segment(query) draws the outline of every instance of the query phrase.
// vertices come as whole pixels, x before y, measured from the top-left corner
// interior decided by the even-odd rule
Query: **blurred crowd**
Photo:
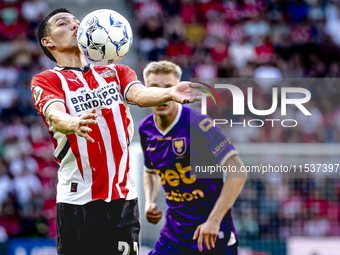
[[[183,80],[219,78],[272,78],[272,82],[251,79],[252,85],[257,92],[254,96],[254,104],[260,109],[269,109],[272,96],[271,86],[278,86],[283,78],[310,78],[298,80],[298,85],[311,91],[312,99],[307,107],[313,114],[312,122],[308,122],[298,110],[288,112],[287,118],[296,118],[300,127],[288,130],[280,128],[265,129],[243,128],[228,135],[233,142],[340,142],[340,105],[339,101],[340,91],[336,78],[340,75],[340,34],[337,30],[340,26],[339,1],[299,0],[289,1],[267,0],[129,0],[131,11],[135,14],[134,30],[138,37],[134,42],[139,54],[138,69],[139,74],[149,61],[168,59],[180,65],[183,71]],[[52,144],[45,126],[36,112],[29,87],[33,75],[44,70],[53,68],[54,64],[42,54],[35,36],[39,22],[50,10],[46,2],[41,0],[1,0],[0,8],[0,242],[12,237],[39,236],[55,237],[57,165],[54,161]],[[234,220],[241,238],[283,238],[291,235],[322,236],[340,235],[339,219],[340,181],[335,179],[249,179],[235,206],[235,215],[242,215]],[[225,118],[231,118],[231,99],[223,110],[228,114]],[[239,84],[246,94],[245,85]],[[321,81],[313,78],[328,78]],[[247,118],[253,117],[247,113]]]
[[[36,35],[38,26],[41,20],[50,12],[48,4],[42,0],[30,0],[26,1],[20,0],[2,0],[0,3],[0,88],[12,88],[25,90],[29,89],[30,82],[32,75],[54,66],[54,65],[48,58],[44,56],[38,44]],[[11,99],[14,95],[9,95]],[[0,106],[3,107],[4,103]]]
[[[49,7],[45,1],[37,0],[22,1],[18,0],[5,0],[0,2],[0,144],[0,243],[12,237],[41,236],[56,237],[56,195],[57,173],[58,167],[53,158],[53,146],[46,128],[40,116],[37,115],[30,90],[30,82],[33,75],[55,65],[44,56],[39,48],[36,36],[39,23],[45,15],[50,12]]]
[[[233,207],[234,223],[240,239],[282,239],[293,236],[309,236],[313,237],[336,236],[340,236],[340,180],[332,178],[285,178],[281,179],[275,178],[261,179],[249,178]]]
[[[157,60],[166,58],[179,64],[184,70],[183,80],[189,78],[239,77],[294,78],[311,77],[339,77],[340,58],[339,51],[340,39],[337,27],[340,22],[339,17],[339,2],[328,0],[292,0],[286,1],[272,0],[132,0],[136,19],[135,23],[140,37],[139,44],[141,63],[141,68],[149,61]]]

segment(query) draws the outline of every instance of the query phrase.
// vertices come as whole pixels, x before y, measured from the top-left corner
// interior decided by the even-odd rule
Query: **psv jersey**
[[[133,124],[126,98],[126,93],[133,84],[139,83],[135,73],[128,66],[119,65],[97,66],[87,65],[83,72],[80,68],[56,67],[52,70],[48,70],[34,76],[31,83],[32,92],[38,112],[42,117],[48,129],[55,148],[54,156],[60,167],[58,171],[57,202],[62,202],[80,205],[95,199],[101,199],[108,202],[114,199],[121,198],[129,200],[137,197],[132,181],[129,175],[129,153],[128,146],[133,134]],[[67,112],[72,116],[79,116],[96,108],[98,125],[89,125],[93,131],[89,134],[96,142],[92,143],[74,133],[65,135],[55,130],[46,118],[45,113],[47,107],[55,102],[60,102],[64,104]]]
[[[198,178],[191,170],[198,166],[217,165],[223,166],[229,158],[237,153],[230,141],[225,137],[218,127],[214,127],[210,125],[211,119],[206,116],[202,116],[199,112],[188,107],[179,104],[179,109],[176,117],[172,124],[164,131],[159,130],[155,123],[154,116],[152,113],[141,122],[139,129],[142,147],[144,153],[145,165],[147,171],[156,171],[160,175],[166,198],[168,209],[165,215],[166,222],[161,231],[161,235],[181,245],[195,249],[198,249],[197,244],[197,240],[192,240],[194,232],[198,226],[206,221],[221,192],[223,185],[223,172],[219,178]],[[216,243],[216,248],[219,248],[235,244],[236,240],[236,235],[231,216],[231,210],[229,210],[221,223],[220,230]],[[217,146],[219,148],[217,153],[216,151]]]

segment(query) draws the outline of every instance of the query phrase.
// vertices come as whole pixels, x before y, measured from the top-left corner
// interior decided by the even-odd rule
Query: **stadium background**
[[[96,4],[88,0],[51,0],[47,1],[35,0],[27,1],[7,0],[0,2],[0,189],[0,254],[55,254],[53,248],[55,235],[55,202],[57,175],[57,166],[53,159],[53,149],[46,128],[35,110],[29,87],[31,78],[38,73],[55,65],[42,54],[35,37],[37,26],[42,18],[55,8],[65,7],[81,19],[91,11],[102,8],[114,9],[128,18],[136,35],[132,50],[122,62],[137,71],[139,78],[143,79],[141,72],[148,61],[166,59],[179,63],[183,70],[183,79],[224,77],[255,78],[328,78],[326,82],[317,82],[304,84],[313,93],[309,108],[313,115],[312,121],[301,120],[301,126],[293,130],[269,129],[246,129],[232,133],[229,138],[235,143],[242,159],[249,165],[274,158],[279,161],[307,163],[330,162],[339,163],[340,90],[337,80],[340,75],[340,35],[339,2],[323,0],[298,0],[290,1],[268,0],[119,0],[112,1],[96,0]],[[329,248],[340,243],[340,179],[328,175],[312,175],[302,178],[279,178],[269,175],[249,179],[234,206],[233,216],[242,249],[240,254],[255,255],[301,255],[340,254],[340,250],[327,253],[318,251],[317,247]],[[142,226],[141,245],[152,246],[163,221],[156,227],[145,222],[142,186],[142,160],[137,129],[131,149],[131,167],[140,196],[140,206]],[[272,83],[257,84],[256,100],[263,103],[264,108],[270,101]],[[139,122],[151,110],[132,107],[132,113],[137,128]],[[165,204],[162,194],[158,201],[164,212]],[[273,154],[273,146],[278,149],[280,155]],[[304,250],[295,254],[297,246]],[[53,239],[50,243],[45,238]]]

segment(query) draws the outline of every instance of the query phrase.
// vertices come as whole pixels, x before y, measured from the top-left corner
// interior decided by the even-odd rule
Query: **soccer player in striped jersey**
[[[41,23],[37,32],[40,45],[46,56],[58,64],[55,68],[35,75],[31,82],[32,96],[35,100],[36,108],[43,119],[50,133],[55,148],[54,157],[59,164],[57,192],[57,249],[59,255],[70,254],[138,254],[139,215],[137,201],[137,195],[129,173],[129,155],[128,146],[133,134],[133,124],[127,103],[131,103],[143,107],[156,106],[172,100],[183,103],[200,99],[200,93],[192,88],[196,85],[188,82],[181,83],[174,87],[165,89],[144,87],[137,78],[135,72],[126,66],[120,65],[94,66],[88,65],[83,54],[79,51],[76,38],[80,21],[67,10],[63,8],[52,11]]]
[[[165,224],[161,230],[160,236],[153,249],[149,255],[164,254],[182,254],[237,255],[237,238],[231,215],[231,207],[241,190],[246,178],[246,173],[237,173],[229,172],[224,182],[222,172],[213,178],[208,172],[208,178],[200,178],[190,171],[198,166],[227,166],[233,166],[240,170],[243,165],[230,141],[225,137],[218,127],[214,127],[211,119],[197,111],[175,102],[168,102],[160,106],[152,107],[153,113],[144,119],[140,124],[139,129],[145,164],[144,179],[145,201],[145,216],[150,223],[157,224],[162,216],[161,210],[157,208],[156,202],[161,183],[165,192],[168,209],[165,215]],[[144,77],[147,87],[164,88],[172,88],[179,82],[181,75],[180,67],[168,61],[152,62],[144,69]]]

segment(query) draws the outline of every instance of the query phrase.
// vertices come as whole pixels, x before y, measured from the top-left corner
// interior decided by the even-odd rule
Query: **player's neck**
[[[76,54],[73,52],[64,52],[58,56],[55,57],[57,61],[59,67],[73,67],[80,68],[81,70],[85,69],[83,68],[88,65],[88,64],[85,59],[84,55],[80,54]]]
[[[176,117],[178,112],[179,108],[178,104],[175,105],[176,108],[167,115],[155,115],[155,122],[158,128],[162,131],[164,131],[172,124]]]

